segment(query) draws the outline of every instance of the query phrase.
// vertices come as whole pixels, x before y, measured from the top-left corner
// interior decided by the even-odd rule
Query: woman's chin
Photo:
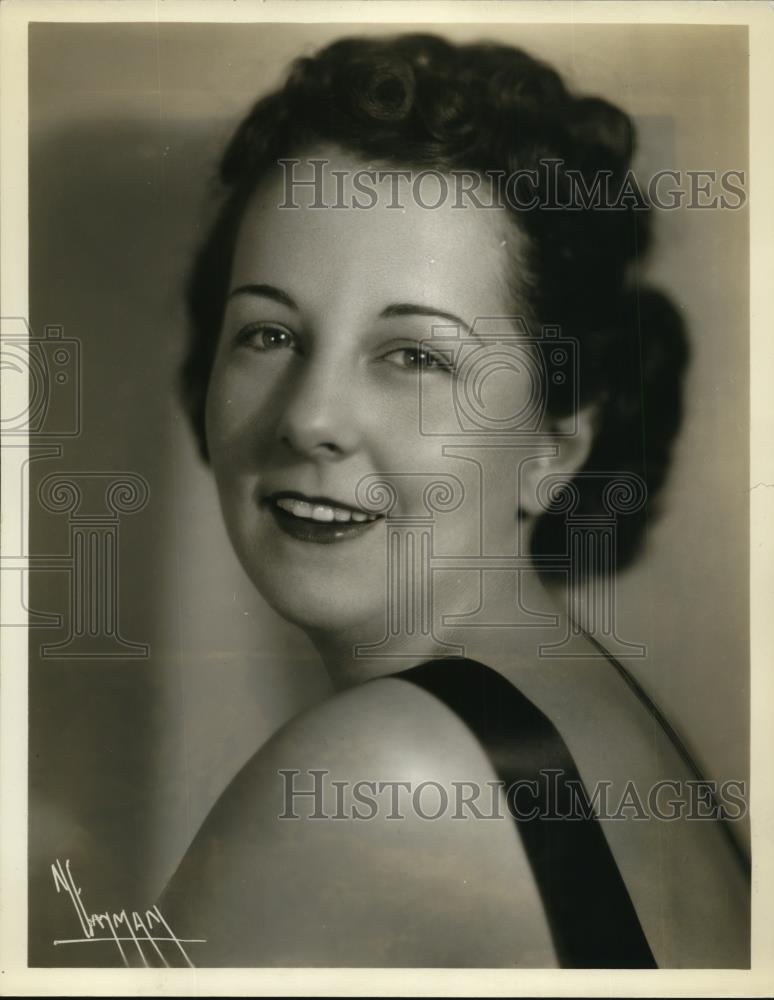
[[[265,581],[255,583],[266,601],[284,619],[308,633],[321,633],[338,634],[350,632],[358,641],[379,642],[385,635],[385,595],[374,595],[372,600],[362,588],[337,588],[329,582],[314,587],[309,581],[306,586],[296,587],[278,586],[268,587]]]

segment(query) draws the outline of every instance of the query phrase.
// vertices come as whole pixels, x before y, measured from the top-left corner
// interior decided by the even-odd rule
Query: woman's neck
[[[518,574],[495,572],[485,575],[466,573],[439,580],[433,590],[433,606],[444,611],[433,616],[433,626],[423,634],[414,621],[411,628],[395,628],[388,636],[385,619],[348,629],[307,631],[317,650],[336,689],[343,690],[372,679],[391,675],[432,658],[461,656],[487,663],[496,668],[505,655],[511,661],[536,662],[539,644],[556,640],[557,630],[566,612],[562,607],[564,596],[549,589],[534,570]]]

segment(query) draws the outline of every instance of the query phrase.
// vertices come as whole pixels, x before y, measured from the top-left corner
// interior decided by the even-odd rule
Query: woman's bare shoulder
[[[216,804],[165,894],[161,906],[177,932],[208,939],[206,963],[237,965],[551,965],[555,959],[538,894],[513,821],[498,802],[493,766],[464,723],[435,697],[398,678],[383,678],[340,693],[291,720],[250,761]]]

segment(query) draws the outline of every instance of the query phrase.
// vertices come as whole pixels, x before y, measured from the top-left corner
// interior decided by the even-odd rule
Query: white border
[[[0,193],[2,197],[2,238],[0,244],[0,315],[28,317],[27,272],[27,24],[31,21],[357,22],[398,23],[476,22],[742,24],[750,25],[751,137],[751,537],[752,773],[753,929],[751,970],[618,971],[482,970],[71,970],[26,969],[27,787],[27,654],[25,630],[6,627],[0,635],[0,995],[30,995],[348,995],[472,996],[481,995],[770,996],[774,990],[774,784],[770,778],[774,751],[772,648],[767,621],[774,606],[774,407],[774,338],[771,331],[774,314],[774,164],[770,131],[774,113],[774,5],[763,2],[552,2],[389,2],[249,0],[8,0],[0,6]],[[5,551],[21,551],[18,544],[20,483],[2,478],[2,546]],[[19,413],[26,401],[2,393],[3,413]],[[0,620],[11,601],[1,593]]]

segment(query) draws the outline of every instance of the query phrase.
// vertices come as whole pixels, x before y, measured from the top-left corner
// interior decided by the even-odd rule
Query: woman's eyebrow
[[[475,336],[470,326],[458,316],[435,307],[411,303],[397,303],[387,306],[380,314],[380,318],[389,318],[401,316],[417,315],[435,317],[446,320],[463,328],[468,334]],[[299,307],[289,294],[273,285],[258,283],[238,286],[229,293],[228,298],[243,294],[248,294],[268,298],[297,311]]]
[[[298,311],[298,307],[294,300],[284,291],[274,286],[266,284],[245,284],[234,289],[229,293],[228,298],[243,294],[248,294],[265,297],[271,299],[292,309]]]
[[[454,314],[436,308],[432,306],[425,306],[409,303],[397,303],[386,307],[379,315],[383,318],[389,318],[397,316],[419,315],[435,317],[447,320],[461,327],[469,334],[475,336],[470,326],[459,317]]]

